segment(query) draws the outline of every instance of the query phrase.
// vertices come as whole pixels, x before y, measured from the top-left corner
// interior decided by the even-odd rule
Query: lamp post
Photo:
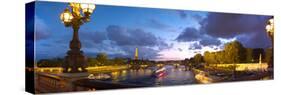
[[[72,73],[87,72],[87,70],[85,68],[87,67],[87,63],[86,58],[83,54],[83,51],[79,49],[81,49],[81,44],[79,40],[78,29],[79,31],[80,26],[84,24],[85,23],[90,21],[90,17],[93,12],[94,8],[95,10],[95,5],[93,4],[86,4],[74,3],[70,3],[69,6],[69,8],[67,8],[60,14],[60,18],[62,22],[67,27],[72,27],[73,29],[73,36],[69,46],[70,47],[70,51],[69,49],[66,56],[65,55],[65,60],[62,66],[64,74],[65,73]]]
[[[274,47],[274,20],[273,15],[267,22],[267,24],[265,28],[266,31],[271,40],[272,44],[272,55],[269,62],[268,61],[269,65],[270,71],[273,71],[273,61]]]
[[[271,38],[272,44],[273,46],[274,32],[274,21],[273,17],[271,18],[267,21],[267,24],[265,28],[267,33],[269,34],[267,35]]]

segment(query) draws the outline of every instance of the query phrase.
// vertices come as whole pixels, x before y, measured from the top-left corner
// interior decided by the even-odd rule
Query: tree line
[[[273,55],[272,50],[272,48],[269,48],[265,50],[261,48],[245,48],[241,43],[237,41],[233,41],[233,42],[226,43],[223,49],[224,50],[213,52],[205,51],[203,55],[199,54],[199,53],[197,54],[193,57],[189,59],[185,59],[188,60],[190,64],[196,65],[200,65],[200,63],[213,64],[224,64],[243,63],[255,63],[259,62],[259,57],[261,54],[262,60],[260,61],[265,62],[270,62],[271,59]]]
[[[123,58],[115,57],[117,58],[109,59],[106,53],[98,53],[96,57],[88,58],[87,59],[88,66],[100,66],[115,65],[123,65],[123,64],[127,63],[127,59]],[[64,63],[64,59],[62,58],[54,58],[52,59],[42,59],[40,60],[35,64],[39,67],[59,67]]]

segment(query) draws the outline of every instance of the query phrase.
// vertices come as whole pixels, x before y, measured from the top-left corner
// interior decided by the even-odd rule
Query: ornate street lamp
[[[265,28],[266,31],[268,35],[271,39],[272,43],[272,47],[271,51],[272,49],[272,54],[274,54],[274,20],[273,15],[267,22],[267,24]],[[269,62],[268,61],[269,67],[270,69],[268,70],[272,72],[274,67],[273,66],[273,55],[272,55]]]
[[[63,68],[63,72],[66,73],[72,73],[87,72],[87,70],[85,68],[87,67],[87,63],[86,58],[83,54],[83,51],[79,49],[81,49],[81,44],[79,40],[78,29],[79,31],[80,26],[84,24],[85,23],[90,21],[90,17],[93,12],[95,8],[95,5],[93,4],[86,4],[74,3],[70,3],[69,5],[71,10],[70,10],[67,8],[61,13],[60,18],[66,27],[72,27],[73,29],[73,36],[69,46],[70,48],[71,49],[67,52],[67,56],[65,56],[65,60],[62,66]]]
[[[273,42],[274,36],[274,21],[273,17],[271,18],[267,21],[267,23],[266,28],[265,26],[266,31],[271,39],[272,41]],[[272,44],[273,44],[273,43],[272,43]]]

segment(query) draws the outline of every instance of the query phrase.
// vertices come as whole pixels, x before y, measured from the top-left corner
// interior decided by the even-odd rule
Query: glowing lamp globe
[[[70,23],[72,21],[73,17],[72,13],[68,10],[70,9],[65,9],[63,13],[61,13],[60,18],[62,22],[66,23]]]
[[[274,21],[272,17],[271,19],[269,19],[265,28],[267,33],[270,33],[268,34],[273,35],[274,29]]]
[[[81,8],[83,12],[86,16],[88,16],[93,13],[93,11],[95,8],[95,4],[81,4]]]

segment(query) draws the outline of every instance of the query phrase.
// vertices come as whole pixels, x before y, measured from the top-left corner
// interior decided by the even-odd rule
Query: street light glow
[[[70,12],[69,9],[65,9],[63,13],[61,13],[60,18],[62,21],[62,22],[67,23],[71,22],[73,18],[73,16]]]
[[[265,28],[266,30],[266,32],[270,33],[272,35],[274,31],[274,19],[272,18],[270,19],[269,19]]]
[[[95,5],[93,4],[81,4],[81,8],[84,14],[89,14],[93,13],[94,8],[95,10]]]
[[[80,3],[70,3],[69,5],[72,9],[72,10],[74,17],[76,17],[80,18],[81,16],[80,11],[80,7],[81,9]]]

